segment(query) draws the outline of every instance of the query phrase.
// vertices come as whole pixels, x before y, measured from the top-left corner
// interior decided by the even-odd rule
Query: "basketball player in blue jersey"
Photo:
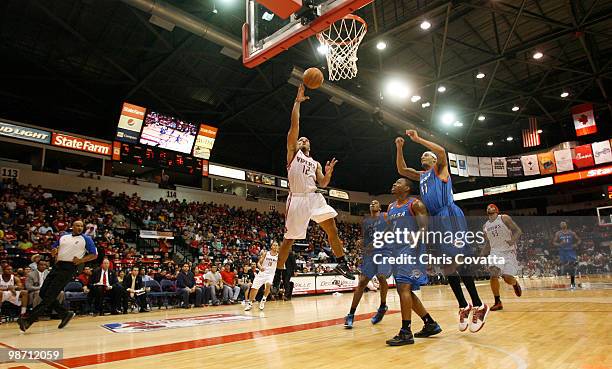
[[[375,275],[380,283],[380,305],[375,316],[371,318],[371,324],[377,324],[382,320],[388,308],[386,304],[386,300],[388,289],[387,279],[391,274],[391,264],[387,263],[374,263],[375,258],[386,256],[392,256],[392,248],[385,245],[381,248],[374,248],[373,244],[375,232],[384,232],[387,228],[386,213],[381,213],[381,206],[379,200],[372,200],[370,207],[370,215],[366,217],[363,222],[363,237],[360,241],[363,250],[362,259],[358,284],[354,292],[352,303],[349,313],[345,318],[344,328],[353,329],[354,315],[368,283]]]
[[[395,233],[399,231],[403,233],[407,232],[411,235],[409,243],[399,243],[397,238],[393,244],[393,256],[396,261],[399,259],[403,262],[394,264],[393,271],[400,300],[402,320],[402,326],[398,334],[385,342],[391,346],[399,346],[415,343],[411,330],[411,315],[412,309],[420,316],[424,323],[423,329],[415,334],[414,337],[420,338],[435,335],[443,331],[426,310],[418,297],[413,291],[419,290],[421,285],[425,285],[428,281],[426,270],[427,265],[420,262],[420,256],[425,253],[425,244],[419,241],[418,232],[423,232],[427,230],[429,216],[426,207],[419,199],[409,196],[413,185],[407,178],[400,178],[393,184],[391,193],[396,196],[396,201],[390,204],[387,213],[387,219],[390,224],[390,230]],[[408,256],[414,258],[412,262],[407,261]]]
[[[577,263],[577,257],[575,248],[582,242],[575,232],[569,229],[567,222],[563,221],[560,225],[561,230],[557,231],[554,238],[553,243],[555,246],[559,247],[559,253],[561,268],[561,273],[564,275],[569,273],[571,280],[570,289],[576,289],[575,278]]]
[[[422,154],[421,159],[422,171],[407,167],[403,155],[404,138],[398,137],[396,141],[396,163],[399,174],[412,180],[419,181],[421,199],[431,216],[431,223],[428,229],[443,235],[450,231],[453,235],[464,235],[467,230],[467,224],[463,212],[454,202],[451,178],[448,168],[446,150],[437,144],[419,137],[415,130],[407,130],[406,134],[414,142],[422,145],[430,150]],[[469,327],[471,332],[476,333],[483,327],[490,308],[481,301],[475,285],[474,278],[466,266],[460,266],[454,263],[444,265],[444,272],[459,305],[458,320],[459,320],[458,329],[463,332]],[[440,256],[451,257],[453,261],[458,254],[469,255],[473,253],[470,247],[459,247],[459,244],[440,242],[436,247]],[[472,306],[466,301],[461,286],[462,280],[472,300]]]

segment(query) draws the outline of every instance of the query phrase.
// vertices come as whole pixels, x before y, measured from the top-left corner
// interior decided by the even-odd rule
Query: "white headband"
[[[437,158],[438,159],[436,154],[431,151],[427,151],[423,153],[423,155],[427,154],[431,155],[437,162]]]

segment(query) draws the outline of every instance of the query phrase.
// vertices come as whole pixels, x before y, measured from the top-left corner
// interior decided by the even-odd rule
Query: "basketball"
[[[304,73],[303,78],[303,82],[306,87],[310,89],[318,89],[322,85],[324,78],[323,73],[317,68],[313,67],[307,69]]]

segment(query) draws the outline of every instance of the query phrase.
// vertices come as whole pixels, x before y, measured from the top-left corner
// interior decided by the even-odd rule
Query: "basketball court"
[[[296,298],[289,302],[269,302],[264,311],[243,312],[241,306],[194,309],[186,311],[156,310],[148,314],[135,314],[120,317],[76,318],[67,330],[57,331],[55,322],[41,322],[25,335],[16,334],[13,326],[0,326],[0,344],[5,347],[25,348],[39,346],[41,342],[54,342],[43,346],[64,347],[64,359],[56,362],[13,364],[2,364],[1,368],[77,368],[82,367],[113,368],[119,366],[124,368],[161,367],[190,368],[202,366],[220,368],[247,366],[251,367],[284,368],[290,367],[321,368],[352,367],[361,368],[403,365],[425,366],[433,368],[463,367],[532,368],[609,368],[612,364],[608,331],[612,328],[610,302],[612,294],[612,279],[591,277],[578,282],[591,287],[569,292],[566,280],[521,280],[525,291],[521,298],[504,298],[504,311],[492,312],[483,330],[477,334],[457,331],[455,318],[456,304],[447,286],[424,287],[420,297],[445,331],[438,336],[417,340],[413,347],[387,347],[384,341],[397,332],[399,306],[395,290],[389,290],[389,311],[382,322],[374,326],[368,321],[378,306],[378,292],[367,292],[357,312],[355,326],[351,331],[343,328],[345,310],[350,306],[351,293]],[[101,325],[112,323],[197,316],[211,314],[246,315],[255,319],[245,321],[218,323],[195,328],[164,329],[152,332],[113,333]],[[488,283],[480,282],[479,289],[487,296]],[[511,288],[502,292],[511,295]]]
[[[196,273],[203,288],[211,265],[264,269],[257,259],[267,257],[275,269],[280,254],[260,254],[274,242],[291,241],[298,258],[291,297],[248,310],[220,284],[226,305],[183,308],[192,292],[169,308],[151,307],[151,312],[120,314],[112,300],[112,315],[83,312],[59,330],[57,320],[40,320],[29,329],[22,324],[36,308],[22,310],[19,326],[9,314],[0,326],[0,369],[67,368],[329,368],[612,369],[612,128],[612,35],[612,1],[509,0],[501,1],[383,0],[124,0],[106,3],[83,0],[12,0],[1,6],[0,38],[8,87],[0,87],[0,170],[7,194],[0,210],[3,223],[0,249],[15,266],[31,268],[29,251],[42,236],[30,236],[60,219],[65,232],[69,227],[53,196],[66,196],[69,209],[93,225],[108,227],[96,239],[117,268],[129,274],[138,265],[152,278],[164,272],[176,298],[178,271],[169,260]],[[363,257],[364,216],[388,218],[372,208],[375,200],[385,209],[408,206],[402,214],[423,231],[409,194],[424,199],[430,190],[445,197],[436,211],[423,204],[424,219],[458,218],[482,231],[487,217],[510,236],[496,241],[513,257],[517,273],[503,273],[502,280],[517,278],[523,294],[501,281],[501,296],[493,296],[488,266],[467,277],[455,269],[443,278],[440,265],[411,269],[411,280],[439,275],[444,284],[424,284],[416,294],[443,331],[397,348],[385,342],[399,332],[419,331],[423,324],[415,312],[403,321],[397,288],[389,289],[386,316],[375,326],[370,320],[380,307],[379,292],[366,291],[355,313],[353,329],[346,328],[356,282],[345,277],[360,276],[356,260]],[[469,314],[503,304],[503,310],[489,311],[481,331],[458,330],[458,299],[449,286],[456,280],[469,298],[474,296],[474,282],[483,303]],[[303,240],[282,240],[292,196],[306,222],[338,211],[338,225],[318,233],[295,222],[295,234],[308,234]],[[62,246],[60,234],[52,228],[40,252],[52,260],[51,240]],[[22,350],[43,350],[47,356],[26,360],[14,356]],[[98,283],[103,298],[111,289],[103,270]],[[291,174],[296,173],[306,190],[292,191]],[[45,188],[44,200],[29,198],[37,191],[16,184]],[[91,306],[92,294],[82,285],[75,291]],[[35,212],[41,214],[39,229],[29,229]],[[478,251],[487,247],[491,253],[493,239],[483,238]],[[503,215],[512,215],[523,230],[517,231]],[[152,290],[142,279],[141,294],[171,290]],[[230,293],[236,288],[237,274],[231,274]],[[466,215],[450,212],[456,204]],[[28,226],[23,236],[12,230]],[[25,217],[11,217],[26,208]]]

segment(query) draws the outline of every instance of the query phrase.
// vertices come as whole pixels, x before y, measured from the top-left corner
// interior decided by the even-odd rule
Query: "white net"
[[[333,23],[330,28],[318,34],[317,37],[326,56],[330,81],[334,81],[342,79],[350,79],[355,77],[358,71],[357,64],[358,59],[357,54],[359,46],[367,31],[367,24],[363,19],[355,15],[349,14],[340,20]]]

